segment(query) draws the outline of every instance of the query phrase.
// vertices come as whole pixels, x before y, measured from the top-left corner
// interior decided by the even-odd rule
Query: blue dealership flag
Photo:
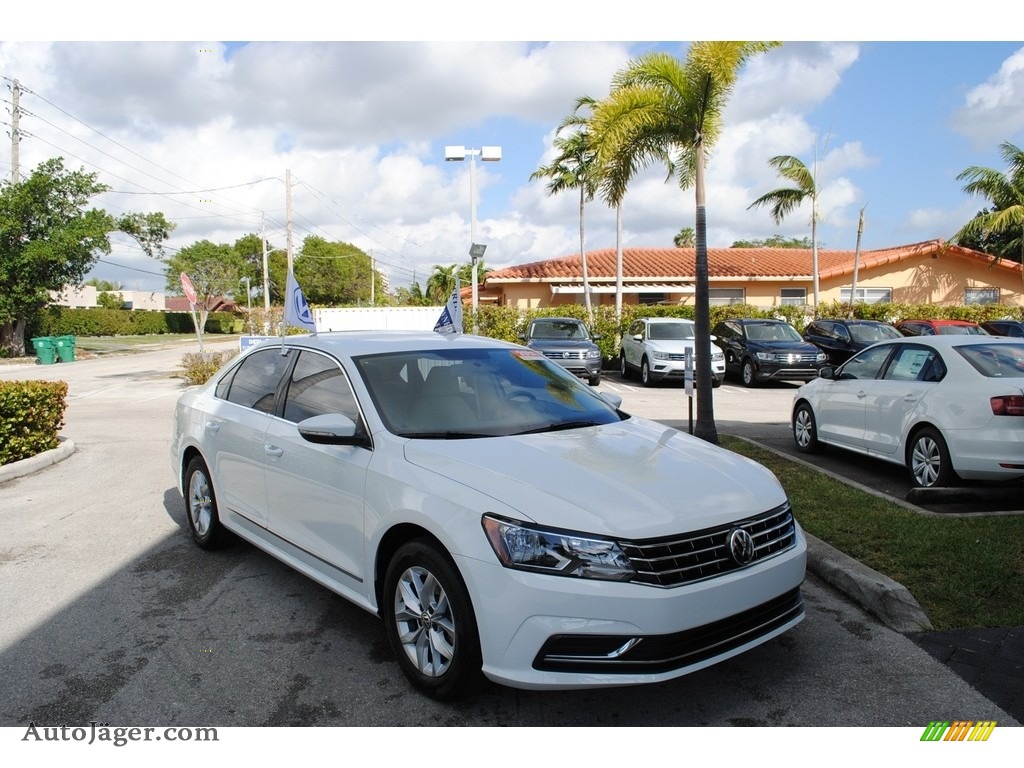
[[[433,330],[438,333],[451,334],[462,333],[463,321],[462,304],[460,294],[460,282],[457,274],[455,286]]]
[[[284,317],[285,324],[301,328],[305,328],[315,334],[316,326],[311,314],[310,308],[292,272],[289,271],[287,277]]]

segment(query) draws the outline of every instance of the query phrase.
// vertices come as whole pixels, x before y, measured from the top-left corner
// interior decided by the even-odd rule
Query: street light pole
[[[482,247],[478,247],[476,240],[477,218],[476,183],[476,169],[475,165],[476,157],[480,155],[481,161],[500,162],[502,150],[500,146],[484,146],[479,149],[467,148],[461,145],[450,145],[445,147],[445,161],[463,161],[466,157],[470,158],[470,172],[471,244],[470,251],[472,271],[472,295],[473,329],[475,335],[478,331],[478,322],[477,317],[479,301],[478,296],[478,255],[483,253]]]

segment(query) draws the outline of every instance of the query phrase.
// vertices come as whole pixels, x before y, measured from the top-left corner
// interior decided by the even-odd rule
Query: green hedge
[[[68,386],[64,381],[0,381],[0,465],[20,460],[57,447],[59,430],[63,426]]]
[[[192,333],[195,329],[190,312],[156,312],[116,309],[49,307],[42,312],[37,323],[33,324],[26,334],[26,339],[41,336],[73,335],[78,336],[113,336],[150,335]],[[213,312],[207,318],[206,333],[241,333],[244,321],[231,312]]]

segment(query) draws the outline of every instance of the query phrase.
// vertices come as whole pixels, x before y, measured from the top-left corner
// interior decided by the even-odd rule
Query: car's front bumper
[[[799,366],[787,366],[772,362],[756,361],[754,367],[756,380],[761,381],[777,380],[784,381],[810,381],[818,378],[820,370],[826,363],[811,367]]]
[[[793,548],[747,568],[691,584],[669,588],[537,574],[503,568],[498,564],[463,558],[457,560],[472,595],[481,642],[484,674],[492,680],[513,687],[533,689],[562,689],[640,684],[667,680],[694,672],[757,646],[795,626],[805,615],[798,590],[805,577],[806,542],[799,528]]]
[[[653,359],[649,364],[649,370],[652,380],[683,380],[685,376],[685,363],[680,361]],[[724,361],[712,361],[712,375],[715,381],[720,382],[725,378],[725,366]]]

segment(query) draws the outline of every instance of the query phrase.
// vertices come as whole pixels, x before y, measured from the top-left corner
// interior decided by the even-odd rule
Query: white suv
[[[634,321],[623,338],[620,354],[620,372],[624,378],[628,378],[634,370],[639,372],[642,383],[647,387],[659,381],[669,379],[683,379],[685,372],[684,364],[686,351],[694,349],[694,321],[680,318],[641,318]],[[725,363],[724,354],[718,346],[711,344],[712,384],[715,388],[721,385],[725,375]]]

